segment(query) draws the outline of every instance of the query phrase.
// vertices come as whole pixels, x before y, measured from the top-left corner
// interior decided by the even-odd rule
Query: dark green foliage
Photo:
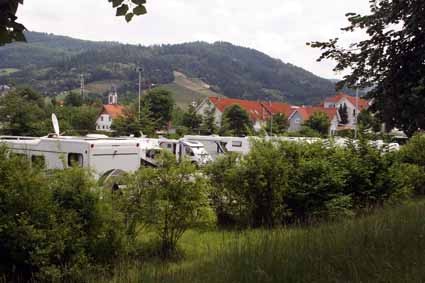
[[[74,168],[54,173],[48,176],[42,173],[37,167],[31,166],[27,160],[12,156],[8,158],[8,152],[1,146],[0,153],[0,251],[0,273],[11,280],[27,280],[33,277],[39,281],[47,282],[56,281],[82,281],[87,272],[95,270],[97,264],[109,264],[125,250],[122,234],[123,228],[118,214],[112,212],[111,205],[106,199],[101,202],[89,173],[81,169]]]
[[[189,105],[188,111],[183,114],[182,123],[182,125],[190,130],[191,133],[199,133],[201,124],[202,122],[202,118],[203,117],[198,114],[197,115],[196,109],[193,105]]]
[[[347,105],[344,103],[342,106],[341,104],[338,110],[341,121],[339,122],[344,125],[348,124],[349,120],[348,119],[348,114]]]
[[[206,227],[214,222],[214,217],[209,204],[208,195],[209,187],[205,178],[201,175],[197,174],[196,169],[188,160],[178,163],[173,155],[165,150],[160,158],[162,165],[158,168],[143,168],[133,175],[128,178],[128,188],[123,192],[122,199],[123,203],[122,206],[129,220],[129,233],[137,237],[135,228],[139,225],[146,227],[146,231],[154,232],[157,236],[161,244],[159,253],[162,257],[167,258],[175,254],[178,242],[182,235],[190,228],[195,228]]]
[[[135,112],[128,109],[127,109],[122,117],[119,117],[113,120],[111,127],[111,128],[114,132],[114,135],[119,136],[127,136],[134,135],[135,137],[139,137],[141,136],[142,126],[139,119],[137,118],[138,114],[134,113]]]
[[[137,64],[144,68],[143,77],[144,81],[143,88],[147,89],[151,83],[158,84],[172,83],[174,79],[173,71],[177,70],[191,77],[199,78],[210,85],[213,90],[228,97],[261,100],[285,101],[295,104],[316,104],[324,97],[334,95],[334,83],[316,76],[311,73],[293,65],[284,63],[257,51],[222,42],[211,44],[199,42],[175,45],[166,45],[145,47],[106,42],[93,42],[71,39],[66,37],[27,32],[28,44],[13,44],[0,48],[0,68],[14,67],[22,70],[9,76],[0,77],[0,84],[13,81],[19,84],[26,84],[29,80],[37,90],[50,96],[79,87],[79,74],[85,73],[86,83],[107,80],[118,80],[122,82],[118,89],[120,93],[131,92],[134,96],[137,92],[138,75],[135,70]]]
[[[211,108],[207,110],[204,117],[203,118],[201,126],[201,130],[202,134],[209,135],[216,134],[218,131],[218,129],[215,116],[215,111],[216,111],[214,107],[211,107]]]
[[[46,106],[42,97],[38,94],[29,89],[18,89],[18,90],[11,92],[0,98],[0,123],[1,125],[0,130],[3,134],[12,135],[26,135],[33,136],[44,135],[48,132],[49,126],[46,122],[47,117],[46,110]]]
[[[379,120],[368,110],[363,110],[359,113],[358,118],[358,123],[360,128],[364,130],[371,130],[375,132],[377,132],[381,131],[381,124]]]
[[[158,129],[162,129],[168,126],[168,124],[171,120],[174,106],[174,101],[171,92],[161,88],[157,88],[147,92],[149,93],[142,98],[142,104],[147,104],[153,118],[158,124]]]
[[[420,167],[418,160],[410,163],[402,163],[398,154],[386,154],[371,147],[363,140],[356,144],[351,144],[346,148],[325,147],[322,143],[302,144],[283,142],[253,142],[253,147],[247,156],[232,156],[220,158],[208,167],[206,171],[214,187],[213,198],[220,225],[232,224],[269,227],[287,223],[308,222],[326,219],[330,220],[350,217],[359,212],[384,205],[386,203],[400,203],[415,195],[422,195],[425,187],[424,167]],[[406,152],[400,156],[409,156]]]
[[[322,135],[324,135],[322,136],[328,135],[331,123],[330,122],[328,117],[325,113],[321,112],[315,112],[309,119],[304,122],[304,126],[305,126],[316,131]]]
[[[283,134],[284,133],[288,130],[289,126],[289,121],[287,117],[283,114],[279,113],[272,116],[274,117],[268,121],[265,129],[268,134],[277,135]]]
[[[78,107],[83,105],[83,97],[79,94],[74,92],[70,92],[65,98],[64,101],[64,105],[69,106]]]
[[[236,136],[246,136],[253,131],[253,125],[248,113],[248,112],[238,105],[235,104],[227,107],[224,111],[222,118],[222,128],[220,130],[222,134],[228,134]]]
[[[425,67],[424,63],[425,55],[423,51],[425,47],[424,29],[425,25],[424,13],[425,9],[425,2],[421,0],[400,1],[396,0],[381,0],[379,1],[370,1],[370,14],[362,15],[355,13],[347,13],[347,17],[350,25],[342,30],[349,32],[358,31],[367,31],[368,37],[361,41],[353,43],[346,47],[339,46],[338,38],[332,39],[328,42],[314,42],[310,44],[314,47],[322,49],[323,53],[319,60],[326,59],[336,60],[337,64],[334,70],[340,72],[348,69],[349,72],[339,84],[340,88],[344,85],[351,87],[372,87],[368,94],[368,98],[373,98],[374,102],[371,109],[379,119],[385,123],[389,129],[396,127],[402,130],[411,137],[418,129],[425,129],[425,115],[422,107],[425,103]]]

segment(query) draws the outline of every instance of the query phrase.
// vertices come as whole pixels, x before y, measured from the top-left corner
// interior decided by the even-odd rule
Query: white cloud
[[[304,44],[309,41],[324,40],[339,36],[346,42],[360,38],[360,34],[342,35],[340,28],[347,25],[344,15],[348,12],[367,12],[368,0],[349,1],[345,0],[266,0],[261,2],[250,0],[147,0],[148,14],[134,19],[130,24],[125,23],[124,19],[115,17],[115,12],[106,0],[43,0],[41,5],[39,1],[28,1],[20,8],[18,16],[28,29],[71,36],[84,39],[116,41],[148,45],[166,43],[176,43],[201,40],[211,42],[219,40],[257,49],[271,56],[304,68],[323,77],[331,78],[339,76],[332,72],[333,63],[329,62],[316,63],[316,58],[320,55],[320,51],[312,49]]]

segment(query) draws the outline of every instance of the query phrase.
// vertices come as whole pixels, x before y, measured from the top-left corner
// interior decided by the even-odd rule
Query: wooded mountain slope
[[[223,94],[227,97],[281,101],[299,104],[313,104],[328,96],[333,95],[335,91],[333,82],[319,77],[303,69],[270,57],[256,50],[237,46],[224,42],[209,43],[197,42],[172,45],[159,45],[147,47],[109,42],[93,42],[42,33],[27,32],[28,43],[16,43],[0,48],[0,69],[17,68],[18,72],[0,72],[0,83],[29,84],[46,95],[52,96],[64,91],[71,90],[79,87],[79,75],[84,72],[87,83],[102,81],[119,81],[118,90],[129,94],[137,92],[138,75],[135,70],[137,64],[144,67],[145,87],[149,84],[168,84],[174,81],[173,71],[177,71],[189,77],[199,79],[209,85],[212,91]]]

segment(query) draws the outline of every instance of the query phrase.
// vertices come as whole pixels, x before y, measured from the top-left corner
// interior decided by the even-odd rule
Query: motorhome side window
[[[68,156],[68,165],[69,167],[74,166],[83,167],[83,155],[78,153],[69,153]]]
[[[45,159],[45,157],[41,155],[32,155],[31,158],[32,166],[35,167],[45,168],[46,164]]]
[[[232,141],[232,147],[242,147],[242,142],[240,141]]]

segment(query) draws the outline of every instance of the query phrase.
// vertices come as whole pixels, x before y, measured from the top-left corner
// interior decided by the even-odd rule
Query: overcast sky
[[[264,0],[260,1],[242,0],[147,0],[148,15],[135,18],[128,25],[122,17],[115,17],[115,12],[107,0],[27,0],[18,13],[19,20],[30,30],[70,36],[83,39],[115,41],[147,45],[167,43],[177,43],[195,41],[226,41],[239,45],[254,48],[281,60],[304,68],[325,78],[337,78],[342,75],[332,72],[333,62],[316,63],[316,58],[320,55],[319,51],[306,46],[306,42],[316,40],[325,40],[342,35],[340,28],[347,25],[345,12],[359,12],[364,13],[368,11],[368,0]],[[352,34],[343,36],[343,41],[348,42],[358,39],[359,35]]]

